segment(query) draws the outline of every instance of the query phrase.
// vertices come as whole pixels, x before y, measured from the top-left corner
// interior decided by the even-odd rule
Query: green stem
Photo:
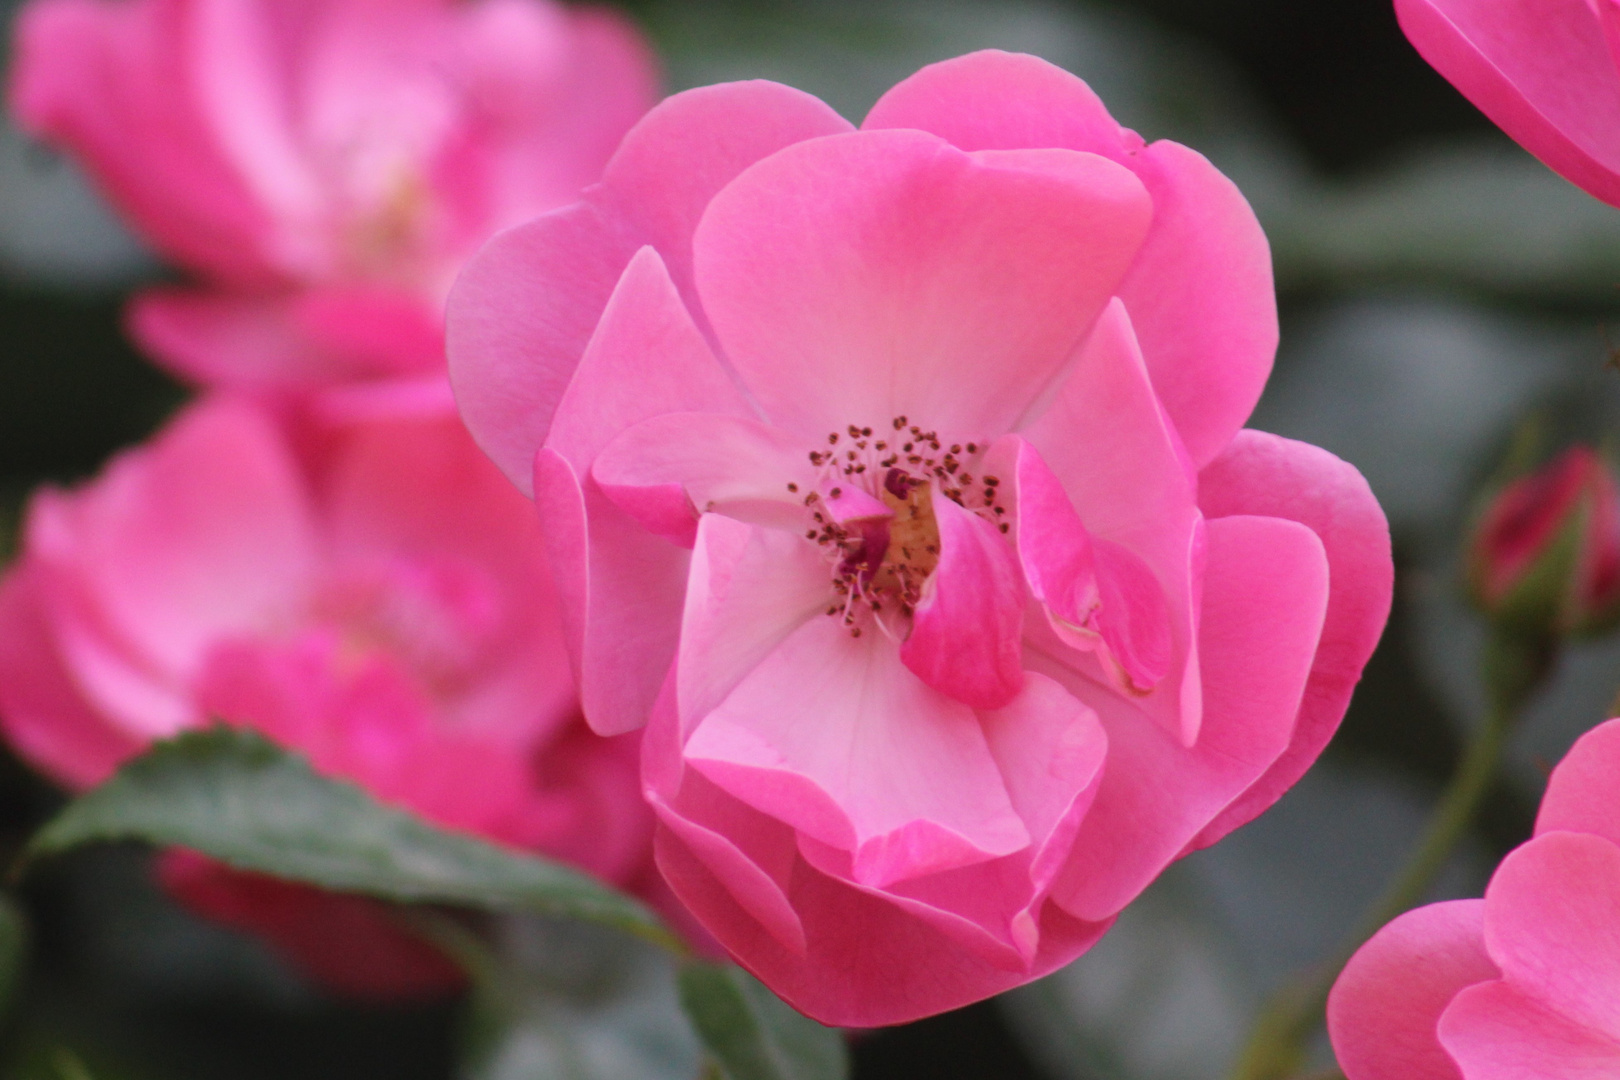
[[[1492,784],[1521,707],[1551,668],[1553,649],[1549,642],[1499,634],[1492,637],[1485,656],[1485,677],[1492,701],[1484,724],[1470,739],[1461,761],[1432,813],[1425,831],[1402,871],[1366,913],[1346,946],[1328,961],[1311,968],[1274,995],[1259,1016],[1233,1074],[1233,1080],[1285,1080],[1303,1067],[1308,1039],[1323,1020],[1327,998],[1337,976],[1357,949],[1386,923],[1416,905],[1424,897],[1469,827]]]

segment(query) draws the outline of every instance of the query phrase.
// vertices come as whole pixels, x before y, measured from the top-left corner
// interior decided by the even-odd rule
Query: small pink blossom
[[[1349,1080],[1596,1080],[1620,1075],[1620,796],[1614,780],[1620,773],[1620,720],[1611,720],[1581,738],[1551,776],[1532,839],[1508,855],[1494,874],[1483,899],[1434,904],[1406,913],[1381,930],[1353,958],[1335,985],[1328,1006],[1328,1025],[1339,1062]]]
[[[1079,79],[1032,57],[986,51],[927,68],[887,93],[857,131],[816,99],[768,81],[715,86],[672,97],[638,124],[583,202],[502,235],[468,266],[450,301],[451,376],[474,437],[541,506],[587,718],[601,732],[647,729],[642,778],[658,816],[658,863],[679,896],[736,958],[797,1007],[828,1024],[890,1024],[955,1007],[1040,976],[1080,954],[1169,862],[1253,818],[1301,775],[1333,732],[1387,615],[1392,576],[1385,519],[1354,469],[1310,446],[1240,429],[1270,372],[1277,323],[1267,243],[1233,184],[1191,149],[1124,131]]]
[[[635,741],[596,737],[581,722],[534,510],[477,451],[452,413],[302,427],[297,440],[271,411],[249,402],[214,396],[191,406],[148,444],[115,457],[102,475],[75,491],[44,490],[29,504],[21,556],[0,583],[0,726],[22,756],[73,789],[91,786],[152,741],[220,719],[250,727],[307,756],[318,771],[357,783],[375,796],[441,825],[567,860],[617,884],[648,885],[651,821],[637,787]],[[193,862],[171,858],[170,878],[207,898],[230,886],[231,871],[215,868],[209,885]],[[283,942],[293,954],[308,953],[309,927]],[[269,932],[276,932],[277,894],[265,898]]]
[[[1608,629],[1620,615],[1620,490],[1604,457],[1591,447],[1575,446],[1535,472],[1518,479],[1494,495],[1474,531],[1469,548],[1469,573],[1475,600],[1493,620],[1529,633],[1582,634]]]
[[[180,374],[211,386],[294,386],[439,372],[442,368],[442,301],[460,263],[496,231],[578,198],[631,124],[656,100],[655,64],[636,30],[606,8],[568,8],[546,0],[33,0],[18,16],[10,100],[22,127],[77,157],[126,218],[161,254],[197,277],[196,285],[149,290],[136,299],[129,322],[141,345]]]
[[[1615,49],[1620,43],[1620,3],[1615,0],[1395,0],[1395,9],[1404,32],[1423,57],[1509,135],[1555,171],[1603,201],[1620,207],[1620,74]]]

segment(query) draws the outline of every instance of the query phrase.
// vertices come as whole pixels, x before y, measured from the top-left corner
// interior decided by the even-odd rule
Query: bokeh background
[[[1048,980],[963,1012],[865,1036],[855,1046],[857,1080],[984,1078],[1007,1080],[1202,1080],[1222,1076],[1261,998],[1295,969],[1329,953],[1399,862],[1482,707],[1474,671],[1482,634],[1458,596],[1456,550],[1474,498],[1517,431],[1538,430],[1548,450],[1576,437],[1601,441],[1620,411],[1608,326],[1620,346],[1620,216],[1555,177],[1511,144],[1420,60],[1400,35],[1388,0],[779,0],[775,2],[639,0],[627,4],[662,50],[671,89],[738,77],[772,77],[813,91],[856,120],[883,89],[924,63],[988,45],[1035,52],[1085,77],[1127,125],[1201,149],[1243,187],[1268,230],[1275,254],[1284,332],[1276,373],[1253,425],[1325,445],[1365,471],[1394,525],[1399,582],[1394,618],[1340,734],[1320,766],[1264,819],[1168,872],[1094,952]],[[322,997],[255,943],[186,916],[148,885],[142,851],[92,851],[31,873],[17,889],[26,928],[26,974],[0,1024],[0,1080],[337,1080],[538,1080],[690,1078],[696,1063],[660,963],[613,940],[537,923],[506,926],[503,945],[532,972],[516,1015],[491,1016],[465,1001],[405,1009],[358,1008]],[[22,497],[37,483],[73,481],[157,425],[185,393],[139,359],[119,333],[123,296],[167,271],[121,230],[69,165],[0,124],[0,535],[10,537]],[[1526,836],[1546,772],[1578,734],[1605,717],[1620,685],[1620,647],[1598,644],[1571,651],[1516,739],[1509,771],[1439,890],[1446,895],[1476,894],[1495,858]],[[0,867],[60,799],[13,760],[0,759]],[[0,954],[20,940],[0,918]]]

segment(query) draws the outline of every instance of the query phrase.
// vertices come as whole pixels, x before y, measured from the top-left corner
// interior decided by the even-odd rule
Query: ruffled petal
[[[1620,791],[1616,787],[1615,778],[1620,775],[1620,720],[1610,720],[1582,736],[1553,771],[1543,798],[1536,823],[1537,834],[1558,830],[1592,833],[1620,845]]]
[[[813,140],[775,154],[738,177],[712,201],[694,239],[698,292],[728,358],[771,421],[814,438],[854,425],[885,429],[897,415],[956,439],[992,438],[1009,429],[1048,384],[1106,303],[1148,228],[1151,211],[1144,189],[1129,172],[1095,155],[1061,151],[1000,152],[970,157],[921,132],[885,131]]]
[[[1212,519],[1237,514],[1260,514],[1301,522],[1319,537],[1328,558],[1330,594],[1320,640],[1288,749],[1271,768],[1196,839],[1194,847],[1206,846],[1258,815],[1294,784],[1314,762],[1337,729],[1358,680],[1383,631],[1391,605],[1394,576],[1388,522],[1366,482],[1353,466],[1314,446],[1255,431],[1242,431],[1222,456],[1199,474],[1199,499],[1205,513]]]
[[[1469,1080],[1478,1077],[1488,1080],[1607,1080],[1620,1074],[1620,1043],[1574,1023],[1503,981],[1492,981],[1463,989],[1439,1020],[1440,1041]]]

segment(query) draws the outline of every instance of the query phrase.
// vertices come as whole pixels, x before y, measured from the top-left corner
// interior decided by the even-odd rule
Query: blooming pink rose
[[[1358,473],[1319,449],[1240,428],[1266,380],[1277,335],[1268,246],[1245,200],[1201,155],[1121,129],[1082,81],[1033,57],[986,51],[927,68],[887,93],[857,132],[815,98],[764,81],[708,87],[669,99],[633,130],[585,201],[501,236],[469,265],[450,301],[451,377],[474,435],[517,482],[531,487],[543,511],[587,718],[603,733],[650,724],[642,777],[659,818],[658,863],[676,892],[737,959],[804,1012],[835,1025],[893,1024],[983,998],[1068,963],[1171,861],[1254,817],[1302,774],[1334,730],[1387,615],[1392,575],[1385,520]]]
[[[1395,9],[1404,32],[1423,57],[1506,132],[1549,167],[1603,201],[1620,207],[1620,71],[1613,51],[1620,42],[1620,0],[1395,0]]]
[[[197,286],[149,290],[131,308],[131,328],[142,345],[182,375],[214,386],[304,385],[442,371],[442,301],[461,262],[497,230],[578,198],[630,126],[657,98],[654,64],[638,33],[622,18],[602,8],[569,8],[541,0],[36,0],[19,15],[10,97],[22,127],[77,156],[124,215],[160,253],[200,278]]]
[[[1620,1075],[1620,789],[1620,720],[1611,720],[1580,739],[1552,775],[1536,825],[1536,837],[1509,854],[1496,871],[1482,899],[1435,904],[1406,913],[1381,930],[1352,958],[1332,991],[1328,1006],[1329,1029],[1340,1064],[1349,1080],[1607,1080]]]
[[[306,755],[320,772],[350,781],[437,824],[564,859],[616,883],[641,886],[651,872],[651,817],[639,794],[635,740],[600,738],[581,722],[533,507],[480,454],[452,413],[354,423],[294,442],[263,406],[216,396],[190,407],[149,444],[116,457],[104,474],[77,491],[43,490],[29,505],[21,556],[0,583],[0,726],[21,755],[73,789],[93,785],[153,740],[220,719],[248,726]],[[198,885],[196,866],[188,864],[167,875],[181,885]]]

